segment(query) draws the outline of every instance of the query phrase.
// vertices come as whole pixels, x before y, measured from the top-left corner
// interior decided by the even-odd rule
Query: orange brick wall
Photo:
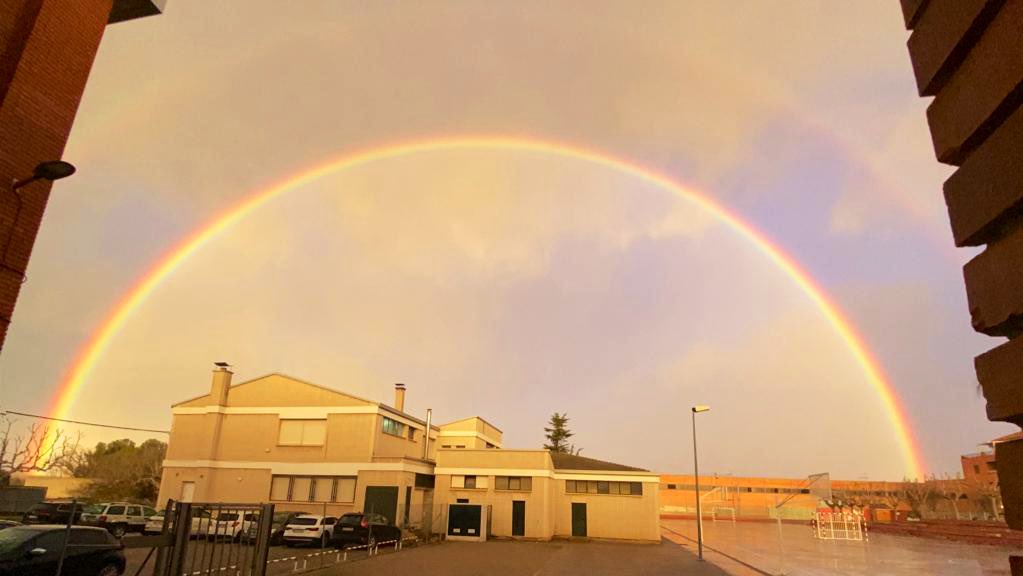
[[[51,184],[42,180],[19,188],[20,201],[9,185],[13,180],[28,177],[37,163],[61,158],[90,70],[110,13],[113,0],[0,0],[0,347],[2,347],[49,195]]]

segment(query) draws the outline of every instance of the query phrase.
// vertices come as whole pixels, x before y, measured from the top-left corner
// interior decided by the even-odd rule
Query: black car
[[[302,514],[298,512],[278,512],[273,515],[270,539],[270,545],[280,545],[284,544],[284,532],[287,525],[295,518]],[[254,543],[256,539],[259,525],[258,522],[253,522],[248,529],[248,533],[247,542]]]
[[[33,525],[29,526],[17,526],[0,531],[0,576],[52,576],[56,572],[67,533],[67,527],[58,525]],[[121,544],[105,530],[100,528],[75,526],[71,529],[62,569],[62,576],[119,576],[125,571],[125,559]]]
[[[74,517],[74,523],[79,523],[85,506],[84,504],[80,503],[75,504],[70,501],[43,501],[32,506],[28,511],[24,513],[22,520],[23,524],[67,524],[71,514],[72,507],[75,506]]]
[[[348,513],[341,516],[336,525],[333,533],[332,544],[343,547],[365,545],[372,547],[380,543],[400,540],[402,534],[400,528],[389,524],[388,520],[385,516],[378,514]]]

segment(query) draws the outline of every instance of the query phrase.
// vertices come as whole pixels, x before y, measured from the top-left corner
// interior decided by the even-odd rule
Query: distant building
[[[1023,431],[993,439],[983,445],[992,449],[976,453],[961,456],[961,464],[964,478],[969,482],[991,488],[998,488],[999,482],[994,447],[1000,443],[1023,439]]]
[[[271,374],[232,386],[229,369],[214,370],[210,393],[174,405],[171,430],[158,501],[235,502],[273,502],[278,509],[338,516],[346,512],[382,513],[392,524],[450,536],[471,536],[479,533],[451,526],[457,519],[447,511],[463,506],[486,511],[491,535],[546,539],[559,535],[658,541],[658,475],[641,469],[542,450],[503,450],[501,429],[476,416],[437,426],[404,411],[405,386],[396,386],[394,407],[282,375]]]

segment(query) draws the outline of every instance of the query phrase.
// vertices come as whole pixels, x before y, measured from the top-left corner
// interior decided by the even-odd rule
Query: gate
[[[136,572],[141,574],[155,550],[156,556],[152,572],[153,576],[203,576],[217,574],[236,576],[265,576],[267,564],[274,505],[169,502],[165,512],[161,535],[124,539],[125,548],[151,548],[150,552]]]
[[[812,526],[814,537],[823,540],[836,540],[867,541],[867,536],[866,522],[862,513],[846,511],[839,512],[827,511],[816,511],[813,517]]]

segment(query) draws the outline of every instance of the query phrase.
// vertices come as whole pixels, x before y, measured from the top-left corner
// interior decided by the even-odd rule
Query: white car
[[[199,508],[193,508],[192,512],[191,527],[190,532],[193,537],[200,534],[205,535],[210,531],[210,527],[213,522],[211,514],[206,510]],[[147,518],[144,526],[143,533],[149,535],[160,534],[162,530],[166,511],[161,511]]]
[[[251,528],[258,528],[259,514],[250,512],[243,513],[235,512],[221,512],[207,525],[206,532],[207,536],[214,538],[228,538],[235,541],[239,541],[243,538],[243,534],[246,538]]]
[[[124,502],[115,502],[113,503],[103,503],[88,507],[81,515],[81,524],[106,528],[115,538],[122,538],[127,532],[144,532],[147,517],[157,513],[155,509],[146,506]]]
[[[303,514],[292,519],[285,527],[283,538],[285,545],[290,547],[299,544],[318,544],[322,547],[326,546],[332,538],[337,518]]]

